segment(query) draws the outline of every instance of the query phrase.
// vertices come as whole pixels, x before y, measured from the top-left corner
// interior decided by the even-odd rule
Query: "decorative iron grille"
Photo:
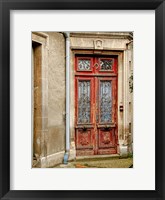
[[[104,123],[109,122],[113,121],[112,120],[112,96],[111,81],[100,81],[100,122]]]
[[[80,70],[87,71],[91,69],[90,66],[90,60],[88,59],[79,59],[78,62],[78,70]]]
[[[100,62],[101,70],[112,70],[112,68],[113,60],[105,59],[100,59]]]
[[[90,123],[90,81],[79,81],[78,84],[78,123]]]

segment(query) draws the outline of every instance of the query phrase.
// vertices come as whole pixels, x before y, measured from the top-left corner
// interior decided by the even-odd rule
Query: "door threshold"
[[[94,160],[97,159],[98,160],[116,158],[120,158],[120,155],[118,154],[112,154],[110,155],[96,155],[82,156],[76,156],[76,160],[80,160],[78,161],[83,160],[92,160],[90,159]]]

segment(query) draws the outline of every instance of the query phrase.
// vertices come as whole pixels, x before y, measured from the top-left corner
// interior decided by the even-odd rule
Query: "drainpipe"
[[[65,49],[66,53],[66,145],[65,149],[64,160],[63,159],[64,164],[67,164],[68,162],[70,146],[70,41],[69,36],[70,38],[70,33],[68,32],[63,32],[64,37],[65,35],[66,41],[66,51]]]

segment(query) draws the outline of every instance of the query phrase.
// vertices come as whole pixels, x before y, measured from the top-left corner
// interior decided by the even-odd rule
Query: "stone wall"
[[[48,127],[49,129],[48,136],[47,155],[50,155],[56,152],[64,151],[65,147],[65,39],[62,34],[58,33],[51,32],[46,34],[50,35],[49,36],[49,55],[48,76]]]
[[[54,32],[45,32],[42,34],[46,34],[50,44],[47,45],[48,54],[46,57],[41,54],[41,63],[46,62],[47,66],[47,86],[45,89],[41,84],[42,91],[47,97],[47,131],[42,138],[44,142],[44,147],[42,150],[40,146],[42,152],[39,154],[40,158],[40,162],[37,166],[44,167],[51,167],[62,162],[64,154],[65,146],[65,39],[63,34]],[[43,71],[41,71],[42,77],[44,74],[44,70],[42,66]],[[45,110],[42,108],[42,115],[44,114]],[[35,140],[34,143],[38,143]],[[44,48],[42,45],[42,49]],[[38,79],[38,77],[35,78]]]

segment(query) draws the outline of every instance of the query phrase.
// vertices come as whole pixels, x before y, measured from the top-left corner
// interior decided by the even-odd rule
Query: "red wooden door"
[[[117,145],[118,141],[117,134],[117,57],[112,57],[76,56],[75,59],[75,109],[75,129],[76,151],[76,155],[85,155],[108,154],[113,154],[117,153]]]

